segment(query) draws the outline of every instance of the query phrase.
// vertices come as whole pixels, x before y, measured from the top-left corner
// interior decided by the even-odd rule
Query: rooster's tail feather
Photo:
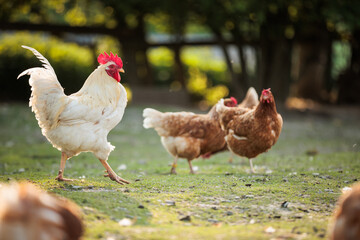
[[[42,66],[46,69],[50,71],[56,79],[56,75],[54,70],[48,60],[41,54],[35,49],[24,45],[22,45],[22,47],[31,51],[43,64]],[[28,74],[30,75],[32,69],[29,69],[24,71],[16,78],[20,78],[20,77],[25,75]]]
[[[43,67],[37,67],[28,69],[22,72],[18,77],[19,78],[25,75],[30,75],[29,83],[31,87],[30,105],[36,117],[44,135],[46,135],[47,130],[48,130],[55,126],[64,105],[64,96],[65,98],[64,90],[60,84],[57,78],[54,70],[47,59],[43,56],[36,50],[30,47],[22,46],[24,48],[32,51],[35,56],[43,63]]]

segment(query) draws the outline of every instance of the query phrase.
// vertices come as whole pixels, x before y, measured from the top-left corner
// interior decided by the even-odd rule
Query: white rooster
[[[82,88],[77,92],[68,96],[64,94],[64,90],[58,80],[54,70],[46,58],[41,55],[37,50],[26,46],[21,46],[31,51],[43,63],[43,67],[37,67],[26,70],[19,75],[18,78],[25,75],[30,75],[29,83],[31,86],[32,93],[30,99],[30,104],[43,134],[53,146],[62,152],[61,159],[60,169],[56,180],[63,181],[72,181],[63,177],[66,161],[70,158],[77,155],[82,152],[92,152],[100,161],[107,171],[106,177],[121,184],[130,183],[119,177],[111,168],[107,162],[108,157],[110,153],[114,148],[107,140],[107,135],[122,119],[127,102],[127,97],[125,89],[120,82],[121,78],[119,72],[124,72],[121,58],[116,55],[104,53],[99,55],[98,59],[99,65],[90,75],[85,82]]]

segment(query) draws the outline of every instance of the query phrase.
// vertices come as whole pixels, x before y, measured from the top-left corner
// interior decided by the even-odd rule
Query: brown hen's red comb
[[[231,97],[230,98],[233,102],[236,106],[238,103],[236,99],[237,98]]]
[[[264,89],[262,92],[263,95],[266,91],[266,93],[270,92],[271,88],[267,88],[269,89]]]
[[[110,61],[112,61],[116,64],[121,68],[122,68],[123,64],[123,63],[120,57],[117,56],[117,53],[115,56],[111,51],[109,56],[105,51],[104,53],[99,55],[97,59],[99,64],[105,64]]]

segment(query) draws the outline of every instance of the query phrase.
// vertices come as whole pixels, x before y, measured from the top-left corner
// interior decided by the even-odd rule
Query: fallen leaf
[[[127,168],[128,167],[124,164],[122,164],[118,166],[117,170],[126,170]]]
[[[118,222],[120,226],[127,227],[127,226],[131,226],[133,225],[133,221],[131,219],[127,218],[124,218]]]
[[[215,219],[208,219],[208,222],[215,223],[213,224],[219,223],[219,221]]]
[[[272,227],[269,227],[265,229],[265,232],[270,234],[275,233],[276,230]]]
[[[244,198],[254,198],[254,195],[244,195]]]
[[[318,150],[316,149],[311,149],[307,151],[306,150],[306,154],[309,156],[314,156],[318,154]]]
[[[176,205],[175,202],[176,201],[166,200],[165,203],[167,206],[175,206]]]
[[[191,222],[191,218],[190,215],[188,215],[183,217],[182,217],[178,220],[182,221]]]
[[[78,186],[70,185],[71,188],[75,190],[79,190],[83,189],[83,186]]]
[[[227,210],[226,215],[229,216],[233,215],[233,212],[229,211],[228,212]]]
[[[289,202],[288,201],[285,201],[281,204],[281,208],[287,208],[289,204]]]

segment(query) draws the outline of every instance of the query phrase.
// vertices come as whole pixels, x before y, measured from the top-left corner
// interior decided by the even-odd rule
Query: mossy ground
[[[352,119],[306,114],[283,114],[284,122],[283,130],[277,144],[268,152],[257,157],[254,161],[258,174],[249,175],[249,165],[246,159],[235,157],[232,163],[227,162],[231,155],[227,152],[218,154],[206,160],[194,160],[192,164],[198,168],[197,174],[190,176],[187,161],[178,160],[178,175],[168,175],[172,159],[163,148],[155,131],[142,129],[142,107],[129,106],[126,110],[123,121],[109,134],[109,140],[116,148],[109,157],[109,163],[120,176],[131,181],[131,185],[119,185],[102,176],[104,170],[100,162],[90,153],[83,153],[67,162],[64,177],[79,179],[70,183],[58,182],[54,180],[59,168],[60,152],[52,147],[42,135],[32,112],[25,104],[1,104],[0,109],[0,182],[19,181],[29,181],[48,191],[71,199],[82,208],[86,228],[85,239],[320,239],[328,237],[326,233],[331,216],[342,188],[350,185],[360,179],[360,137],[359,118]],[[133,220],[134,225],[127,227],[120,226],[118,222],[125,217]],[[162,107],[161,110],[184,110],[179,108]],[[185,216],[190,216],[190,221],[181,221]],[[286,209],[281,206],[285,201],[289,203]]]

